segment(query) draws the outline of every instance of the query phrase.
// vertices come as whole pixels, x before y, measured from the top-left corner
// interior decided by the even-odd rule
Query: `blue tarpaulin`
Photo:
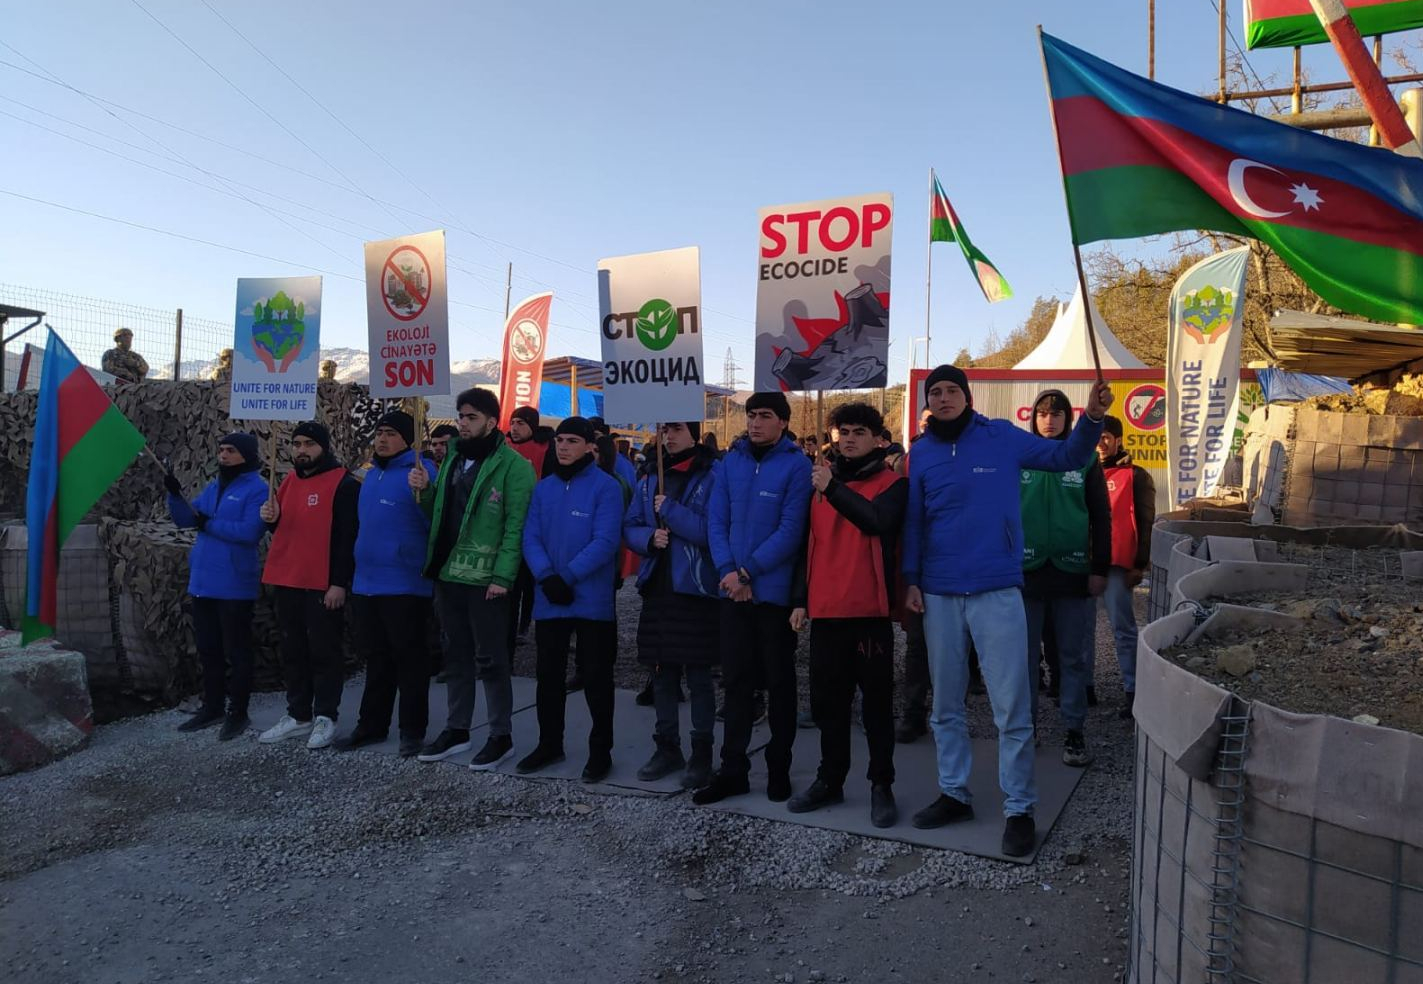
[[[571,389],[569,385],[545,381],[541,383],[539,411],[541,416],[563,418],[572,415],[571,400]],[[579,415],[584,417],[603,416],[603,393],[598,390],[580,387],[578,392],[579,402]]]
[[[1353,390],[1348,381],[1342,378],[1269,368],[1255,370],[1266,403],[1304,400],[1314,396],[1333,394],[1351,394]]]

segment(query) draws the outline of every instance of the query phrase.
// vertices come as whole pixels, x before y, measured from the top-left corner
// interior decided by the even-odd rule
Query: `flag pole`
[[[1102,372],[1096,336],[1092,318],[1092,303],[1087,284],[1079,246],[1076,240],[1070,200],[1068,196],[1060,130],[1056,116],[1046,58],[1043,54],[1043,70],[1049,110],[1063,181],[1064,199],[1068,214],[1070,237],[1073,241],[1073,250],[1079,287],[1083,301],[1084,316],[1097,382],[1101,383],[1104,379]],[[1043,50],[1043,27],[1037,25],[1040,54]]]
[[[935,192],[934,169],[930,166],[929,173],[930,208],[926,228],[926,318],[925,341],[925,367],[929,367],[930,357],[931,314],[932,280],[932,236],[933,204]]]

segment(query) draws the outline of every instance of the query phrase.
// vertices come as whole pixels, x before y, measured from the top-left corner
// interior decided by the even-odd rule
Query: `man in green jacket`
[[[409,483],[432,518],[424,576],[435,579],[435,595],[445,639],[444,661],[449,711],[444,731],[417,756],[423,762],[438,761],[471,750],[470,729],[478,680],[483,680],[490,725],[488,741],[469,765],[478,772],[492,769],[513,754],[511,665],[506,636],[510,614],[508,592],[519,574],[523,530],[535,482],[533,467],[505,443],[498,427],[500,409],[497,396],[475,387],[456,397],[460,438],[448,452],[432,487],[423,469],[412,469]]]

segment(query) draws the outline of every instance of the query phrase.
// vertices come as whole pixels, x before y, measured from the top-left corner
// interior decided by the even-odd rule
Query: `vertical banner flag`
[[[319,323],[322,282],[319,276],[283,278],[246,278],[238,279],[231,383],[230,418],[237,420],[310,420],[316,416],[318,368],[320,347]]]
[[[1208,257],[1185,272],[1170,294],[1166,385],[1169,489],[1173,506],[1214,493],[1231,454],[1239,401],[1241,334],[1249,246],[1244,246]]]
[[[892,195],[884,193],[760,209],[754,384],[756,391],[791,391],[875,388],[887,386],[892,218]]]
[[[28,538],[25,611],[22,621],[22,644],[53,635],[57,621],[58,570],[61,548],[77,524],[126,469],[146,444],[144,437],[118,409],[54,331],[50,329],[42,368],[26,497],[26,522]]]
[[[597,266],[604,379],[604,416],[610,423],[623,424],[702,420],[705,411],[702,375],[703,346],[700,331],[700,293],[699,248],[685,248],[602,259]]]
[[[420,395],[448,395],[450,390],[450,359],[445,244],[445,232],[441,230],[365,244],[365,255],[371,397],[386,398]]]
[[[972,242],[947,197],[936,175],[932,175],[929,237],[931,242],[957,242],[986,299],[991,303],[1013,297],[1013,293],[1006,280],[986,256]]]
[[[500,377],[500,430],[507,431],[515,409],[526,406],[538,409],[552,297],[552,293],[541,293],[523,300],[508,317],[505,328]]]

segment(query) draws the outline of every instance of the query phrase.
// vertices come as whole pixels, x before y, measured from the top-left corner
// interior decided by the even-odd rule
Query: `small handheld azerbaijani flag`
[[[930,242],[958,242],[965,257],[987,300],[991,303],[1013,297],[1011,287],[991,262],[972,242],[950,203],[936,175],[931,174]]]
[[[113,403],[55,332],[50,329],[42,368],[27,492],[28,551],[25,612],[22,623],[22,645],[54,634],[57,618],[58,565],[61,547],[76,525],[125,470],[147,443],[142,435]]]

